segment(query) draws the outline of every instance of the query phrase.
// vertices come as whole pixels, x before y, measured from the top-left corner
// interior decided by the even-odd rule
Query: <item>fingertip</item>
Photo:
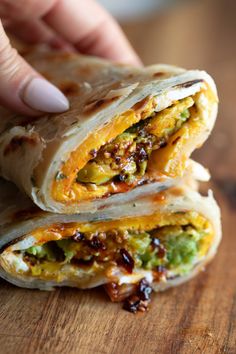
[[[59,113],[67,111],[69,108],[69,101],[61,91],[55,86],[48,81],[42,78],[38,77],[34,77],[24,88],[21,95],[24,103],[31,108],[41,112],[54,113]]]

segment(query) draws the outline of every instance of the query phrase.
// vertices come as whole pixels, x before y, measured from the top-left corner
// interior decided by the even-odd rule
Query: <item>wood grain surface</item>
[[[189,68],[204,68],[215,78],[219,90],[220,102],[219,116],[214,132],[209,140],[195,156],[201,162],[211,170],[213,177],[211,184],[222,210],[224,238],[217,255],[206,271],[187,284],[161,294],[154,295],[149,313],[134,315],[122,310],[120,304],[111,304],[102,289],[87,291],[81,291],[74,289],[60,289],[53,292],[43,292],[20,289],[1,281],[0,294],[0,354],[13,353],[99,353],[103,354],[154,353],[208,353],[236,353],[236,172],[236,48],[235,44],[236,32],[236,1],[202,0],[204,1],[190,1],[162,13],[153,14],[151,18],[124,25],[124,29],[146,65],[158,62],[170,63]]]

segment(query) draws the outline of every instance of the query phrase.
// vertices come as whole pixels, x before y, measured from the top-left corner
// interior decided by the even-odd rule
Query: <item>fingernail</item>
[[[41,78],[33,78],[27,85],[23,92],[23,100],[28,106],[32,108],[43,112],[56,113],[63,112],[69,109],[69,103],[67,99],[61,91],[56,87],[46,80]]]

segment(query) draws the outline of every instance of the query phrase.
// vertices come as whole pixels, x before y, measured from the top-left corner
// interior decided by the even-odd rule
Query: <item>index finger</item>
[[[140,65],[141,63],[137,55],[126,38],[120,27],[110,15],[98,4],[93,0],[59,0],[54,5],[44,17],[44,20],[58,33],[68,41],[72,43],[80,52],[93,55],[104,57],[111,60],[129,63],[135,65]]]

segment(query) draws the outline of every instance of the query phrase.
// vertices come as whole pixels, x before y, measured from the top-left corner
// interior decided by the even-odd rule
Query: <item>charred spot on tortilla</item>
[[[156,78],[162,77],[167,75],[167,73],[165,72],[157,72],[152,75],[155,79]]]
[[[146,105],[147,105],[151,98],[151,96],[148,96],[144,98],[138,102],[133,106],[133,110],[135,111],[136,110],[140,110],[144,109]]]
[[[80,90],[80,85],[78,83],[71,81],[65,81],[59,84],[59,88],[66,96],[70,96],[78,94]]]
[[[164,193],[165,188],[161,188],[163,189],[160,189],[159,193],[155,194],[154,195],[152,198],[152,200],[156,202],[157,200],[160,204],[162,201],[162,203],[166,201],[166,196],[165,191]]]
[[[33,146],[36,146],[37,142],[38,144],[39,139],[38,135],[34,133],[35,134],[31,134],[31,136],[17,136],[13,137],[9,143],[5,148],[3,153],[4,155],[5,156],[11,153],[13,153],[19,149],[25,144],[29,144]]]
[[[189,81],[179,84],[178,84],[173,87],[178,88],[188,88],[198,83],[201,83],[205,81],[202,79],[196,79],[194,80]]]
[[[88,115],[96,113],[98,110],[106,108],[109,104],[119,99],[122,96],[113,96],[115,97],[107,98],[106,98],[95,100],[91,102],[90,102],[84,107],[83,112],[84,114]]]

